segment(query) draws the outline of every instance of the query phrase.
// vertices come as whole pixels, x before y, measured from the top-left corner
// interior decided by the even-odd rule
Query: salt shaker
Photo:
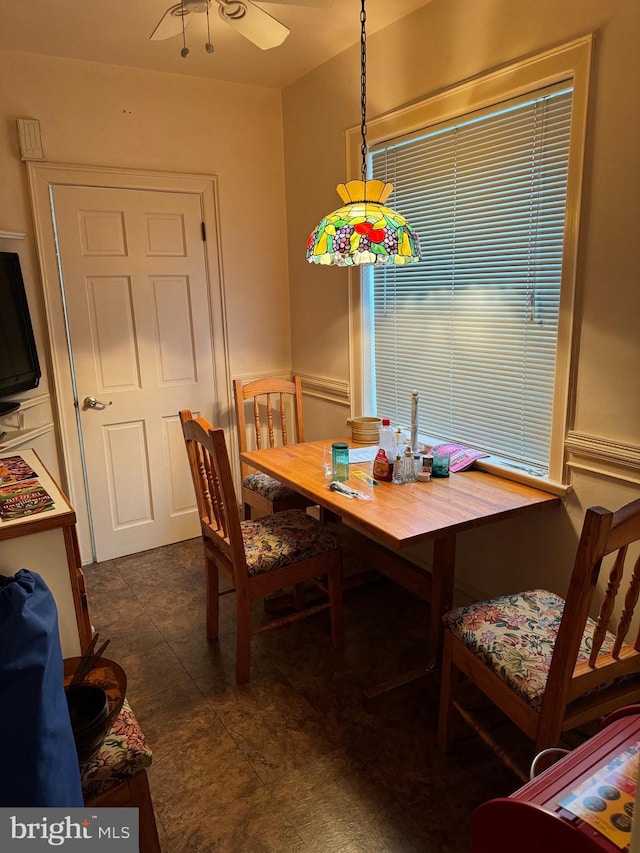
[[[400,484],[404,483],[404,458],[398,453],[395,460],[393,467],[392,476],[392,484]]]
[[[414,458],[412,450],[410,446],[408,446],[405,451],[404,462],[404,482],[416,482],[417,478],[417,474],[414,463]]]

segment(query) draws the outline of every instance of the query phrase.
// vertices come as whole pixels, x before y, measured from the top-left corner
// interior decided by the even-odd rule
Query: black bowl
[[[87,761],[97,753],[106,735],[109,712],[109,704],[107,694],[100,686],[87,682],[66,687],[65,691],[73,733],[79,760],[81,764]]]

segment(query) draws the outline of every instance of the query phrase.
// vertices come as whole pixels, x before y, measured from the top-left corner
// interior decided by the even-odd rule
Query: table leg
[[[452,608],[455,571],[455,559],[456,539],[455,535],[450,535],[434,540],[433,559],[432,588],[428,645],[429,659],[435,661],[439,667],[441,660],[444,630],[442,616]]]
[[[319,507],[319,519],[322,523],[326,525],[335,524],[342,524],[342,520],[341,516],[326,508],[321,505]]]
[[[426,665],[393,677],[374,687],[364,691],[367,700],[372,701],[384,698],[394,698],[414,694],[417,690],[439,685],[443,637],[444,631],[442,617],[452,606],[455,569],[455,549],[456,543],[455,534],[438,538],[434,542],[430,606],[427,654]]]

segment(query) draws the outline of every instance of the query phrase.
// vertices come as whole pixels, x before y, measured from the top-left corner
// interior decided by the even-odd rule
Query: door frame
[[[70,353],[62,294],[61,272],[55,245],[52,190],[57,185],[93,188],[110,188],[199,194],[206,236],[204,251],[208,293],[214,381],[214,423],[224,428],[231,459],[238,457],[237,437],[232,426],[232,394],[221,243],[217,180],[216,176],[149,171],[28,161],[27,171],[48,332],[48,357],[52,383],[52,403],[56,427],[62,483],[76,512],[82,565],[92,562],[89,514],[84,485],[81,444],[78,428],[71,375]]]

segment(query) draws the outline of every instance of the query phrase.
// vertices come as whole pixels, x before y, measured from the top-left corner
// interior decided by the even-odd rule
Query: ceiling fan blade
[[[225,22],[235,28],[238,33],[252,42],[262,50],[269,50],[282,44],[290,33],[290,29],[249,0],[242,0],[242,2],[229,2],[229,0],[218,0],[219,6],[219,13]]]
[[[187,9],[183,9],[181,2],[169,7],[150,36],[150,40],[165,40],[176,36],[182,33],[184,17],[184,27],[186,28],[191,20],[191,16]]]

